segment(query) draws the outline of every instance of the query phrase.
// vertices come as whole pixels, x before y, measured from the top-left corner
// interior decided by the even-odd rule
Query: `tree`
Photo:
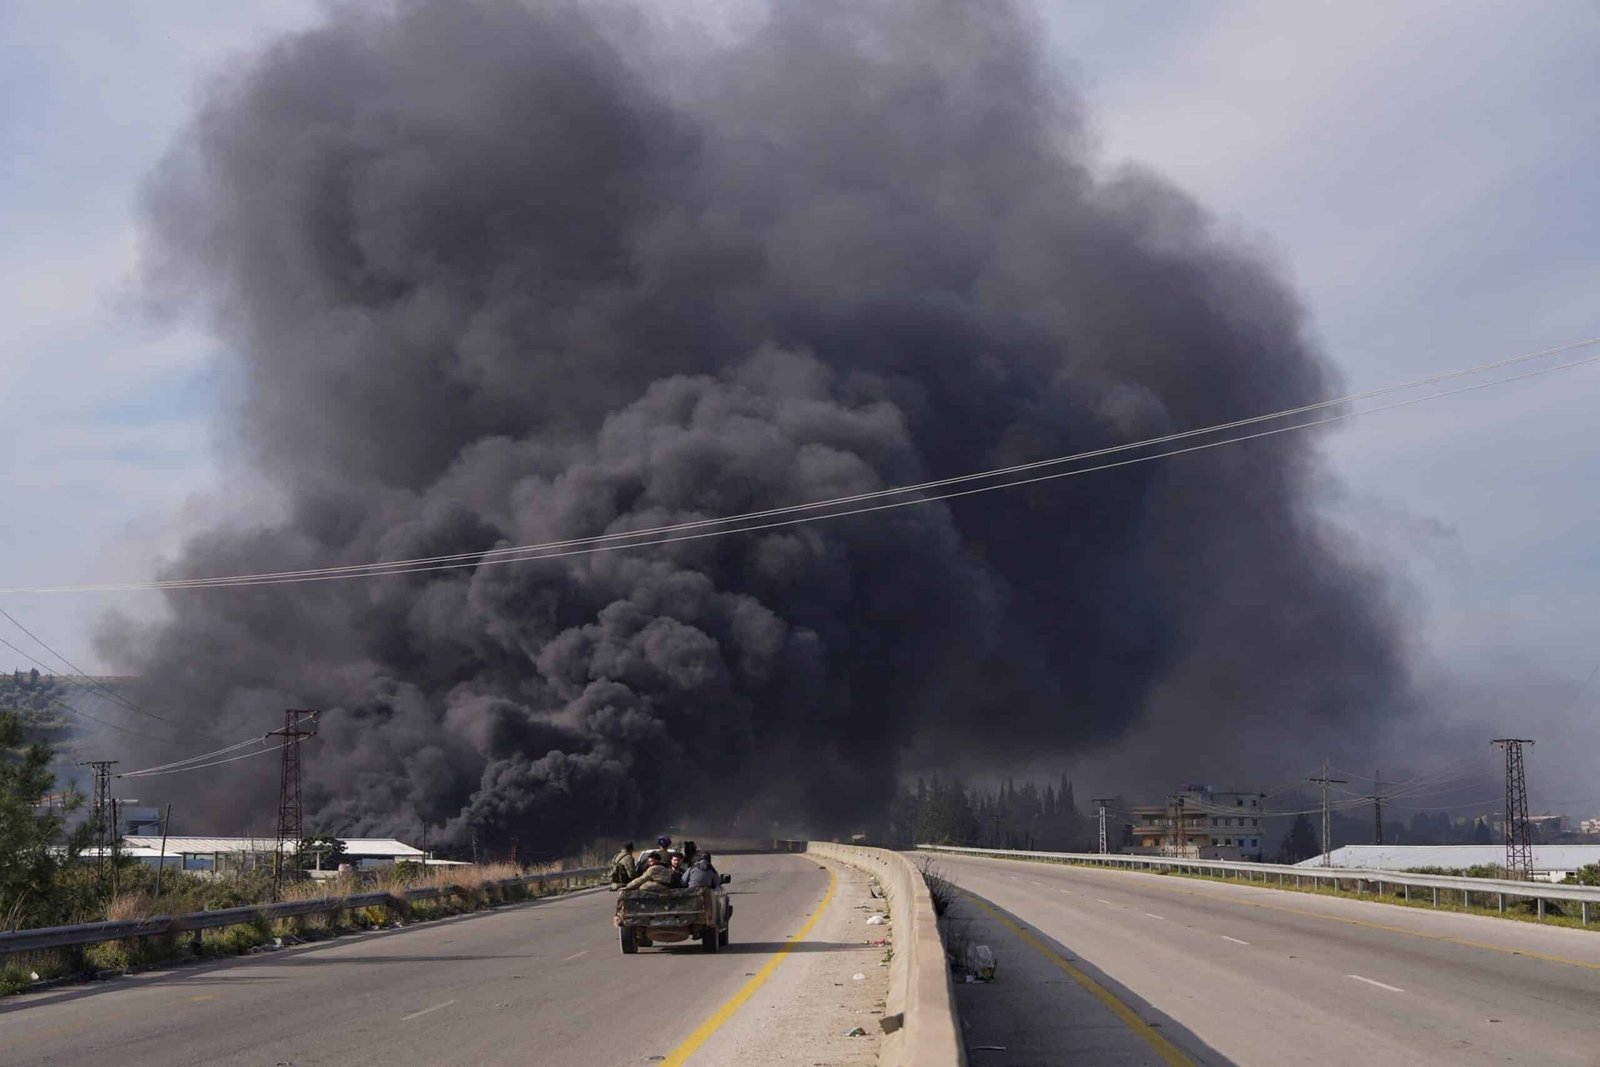
[[[1280,857],[1282,862],[1294,864],[1319,854],[1321,850],[1314,826],[1307,814],[1301,813],[1295,819],[1280,845]]]
[[[1600,886],[1600,863],[1591,863],[1577,869],[1568,880],[1575,884],[1589,886]]]
[[[347,849],[344,841],[331,835],[324,834],[305,837],[300,842],[296,850],[295,865],[298,869],[310,869],[337,870],[340,863],[344,862]]]
[[[44,741],[26,745],[23,718],[13,710],[0,710],[0,929],[11,930],[70,920],[71,903],[58,878],[65,865],[75,863],[89,833],[87,825],[67,837],[62,848],[54,849],[62,835],[62,814],[75,810],[82,798],[70,792],[57,803],[47,803],[56,783],[49,769],[54,753]]]
[[[1479,818],[1474,825],[1472,833],[1472,843],[1481,845],[1494,844],[1494,835],[1485,819]]]

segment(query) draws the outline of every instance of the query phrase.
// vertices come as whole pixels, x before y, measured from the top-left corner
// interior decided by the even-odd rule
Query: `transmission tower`
[[[1349,780],[1339,779],[1331,779],[1328,774],[1328,764],[1325,758],[1322,765],[1322,774],[1318,777],[1310,777],[1309,781],[1321,784],[1322,845],[1324,867],[1331,866],[1331,824],[1328,791],[1329,784],[1345,784]]]
[[[1108,854],[1107,819],[1107,805],[1113,802],[1114,798],[1094,798],[1093,802],[1098,806],[1098,850],[1100,854]]]
[[[1532,880],[1532,851],[1524,765],[1523,744],[1531,745],[1535,742],[1530,739],[1503,738],[1492,741],[1505,750],[1505,841],[1507,878]]]
[[[78,765],[91,767],[94,775],[93,796],[91,815],[95,838],[97,858],[97,879],[104,884],[106,869],[108,800],[111,772],[110,768],[120,762],[115,760],[84,761]],[[110,833],[115,834],[114,825]]]
[[[285,723],[281,730],[271,731],[267,736],[282,736],[285,740],[282,751],[276,846],[273,858],[273,901],[280,900],[284,870],[286,846],[298,847],[303,835],[300,741],[317,733],[314,728],[320,712],[311,710],[289,709],[285,711]]]

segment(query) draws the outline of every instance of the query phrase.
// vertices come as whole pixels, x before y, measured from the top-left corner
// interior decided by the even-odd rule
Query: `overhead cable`
[[[735,533],[752,532],[933,502],[1111,469],[1305,429],[1598,362],[1600,355],[1358,411],[1351,411],[1268,430],[1109,463],[863,507],[846,505],[996,478],[1240,428],[1356,402],[1594,346],[1600,339],[1595,338],[1290,409],[1075,454],[915,484],[734,515],[542,543],[486,549],[467,553],[296,570],[132,583],[0,589],[0,594],[166,590],[282,584],[451,570],[653,546]],[[769,523],[756,520],[813,511],[821,512]],[[707,529],[743,523],[730,529]]]

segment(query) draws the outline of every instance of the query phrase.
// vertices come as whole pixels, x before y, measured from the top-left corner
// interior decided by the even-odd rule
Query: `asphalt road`
[[[807,922],[834,882],[834,875],[807,855],[723,856],[718,867],[733,876],[732,944],[717,954],[704,954],[697,943],[622,956],[611,920],[614,896],[598,891],[217,963],[179,967],[86,986],[72,986],[0,1001],[0,1063],[7,1065],[282,1065],[582,1064],[615,1065],[658,1063],[720,1011],[730,1030],[765,1024],[751,1018],[762,1011],[782,1015],[782,1006],[754,996],[731,1012],[726,1005]],[[836,967],[857,967],[883,953],[836,938],[850,920],[837,893],[817,925],[783,957],[772,982],[798,980],[822,953],[840,950]],[[691,1063],[732,1062],[712,1037]]]
[[[986,901],[964,900],[954,913],[971,942],[990,944],[1000,962],[995,983],[957,987],[973,1067],[1072,1062],[1103,1064],[1180,1063],[1430,1065],[1505,1064],[1600,1065],[1600,933],[1151,874],[944,856],[935,862],[961,889]]]

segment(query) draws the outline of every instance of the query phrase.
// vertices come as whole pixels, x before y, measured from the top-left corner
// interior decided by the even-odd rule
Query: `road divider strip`
[[[797,943],[803,941],[820,919],[835,895],[838,877],[830,870],[828,887],[820,902],[800,929],[736,992],[665,1058],[662,1067],[682,1067],[690,1058],[768,979]]]
[[[1024,943],[1038,952],[1083,988],[1149,1045],[1162,1062],[1169,1067],[1197,1067],[1196,1062],[1175,1044],[1142,1018],[1128,1005],[1102,984],[1073,964],[1040,938],[983,898],[966,891],[965,896],[993,919],[1006,927]]]

